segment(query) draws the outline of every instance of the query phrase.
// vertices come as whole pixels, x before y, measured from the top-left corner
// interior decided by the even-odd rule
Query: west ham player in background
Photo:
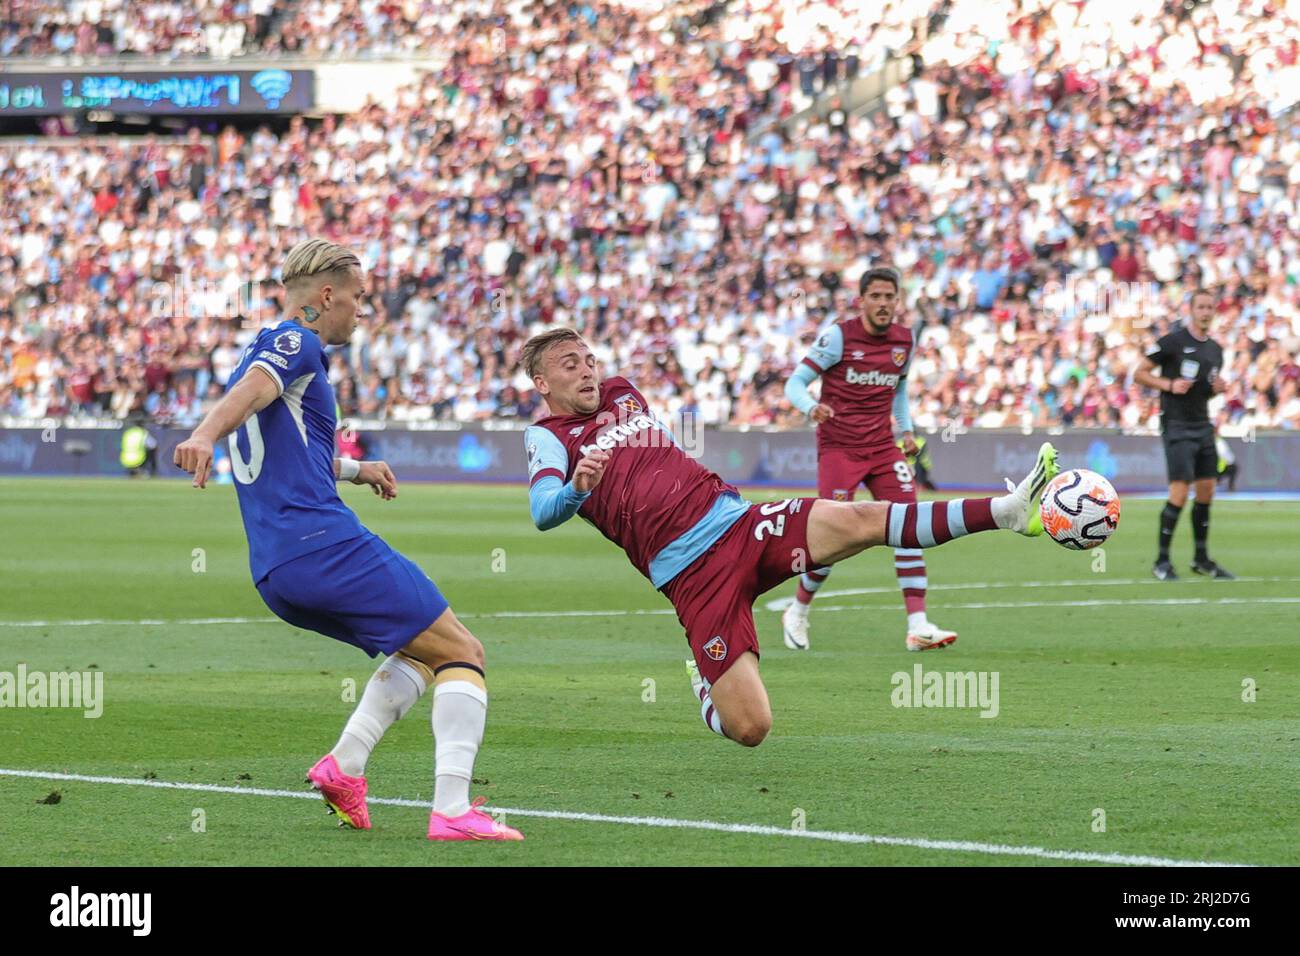
[[[895,321],[899,289],[898,276],[892,269],[877,268],[866,271],[859,282],[863,310],[861,319],[850,318],[826,328],[786,384],[786,395],[795,407],[817,423],[818,497],[851,502],[859,485],[865,485],[877,501],[916,504],[916,482],[905,457],[917,453],[907,396],[907,374],[915,342],[910,330]],[[912,652],[953,644],[958,635],[931,623],[926,616],[927,569],[921,550],[913,548],[895,549],[895,568],[907,612],[906,648]],[[812,600],[832,569],[828,567],[803,573],[794,600],[782,617],[785,644],[792,649],[808,649],[808,614]],[[823,380],[820,403],[809,394],[808,387],[820,375]],[[902,432],[902,449],[895,444],[891,414]]]
[[[468,800],[473,765],[484,731],[487,705],[482,645],[458,620],[435,585],[418,567],[360,524],[336,493],[336,479],[369,485],[386,500],[396,496],[396,479],[383,461],[359,462],[334,457],[336,406],[323,347],[347,343],[355,328],[364,282],[360,261],[351,251],[318,238],[295,245],[282,267],[287,319],[257,335],[229,380],[227,393],[175,453],[175,464],[194,475],[194,487],[205,487],[215,443],[228,436],[233,473],[249,546],[252,578],[267,607],[288,623],[357,646],[372,656],[385,655],[333,750],[308,771],[308,779],[346,826],[370,829],[364,772],[369,756],[386,730],[434,686],[432,721],[435,744],[435,792],[428,833],[430,840],[521,840],[519,832],[499,824]]]
[[[693,653],[692,680],[705,724],[716,733],[751,747],[761,743],[771,727],[771,711],[758,668],[758,647],[752,608],[755,597],[808,568],[823,567],[878,544],[912,549],[934,546],[973,532],[1004,528],[1031,536],[1042,533],[1037,504],[1043,486],[1057,471],[1055,450],[1044,442],[1034,470],[1012,493],[1001,497],[918,504],[852,503],[801,497],[755,505],[741,498],[735,488],[688,456],[654,415],[643,395],[625,377],[599,378],[595,356],[574,330],[562,328],[536,335],[524,345],[521,362],[551,413],[525,430],[532,518],[540,530],[552,529],[578,513],[626,552],[631,563],[673,603]]]
[[[1152,574],[1161,581],[1178,579],[1169,557],[1170,542],[1188,495],[1189,483],[1196,483],[1192,519],[1195,553],[1191,569],[1195,573],[1221,579],[1233,579],[1233,575],[1209,558],[1207,547],[1211,503],[1218,477],[1218,456],[1214,428],[1208,412],[1208,400],[1225,389],[1219,373],[1223,363],[1223,350],[1209,335],[1214,317],[1214,297],[1209,291],[1199,289],[1191,295],[1189,320],[1158,340],[1155,347],[1134,371],[1134,382],[1161,391],[1162,437],[1166,456],[1169,482],[1168,499],[1160,515],[1157,559]]]

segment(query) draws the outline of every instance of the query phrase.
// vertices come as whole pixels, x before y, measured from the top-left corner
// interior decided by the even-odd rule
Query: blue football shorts
[[[417,565],[370,532],[302,556],[276,567],[255,585],[266,604],[279,618],[296,627],[321,633],[364,650],[368,655],[391,654],[410,643],[450,606],[431,579]]]

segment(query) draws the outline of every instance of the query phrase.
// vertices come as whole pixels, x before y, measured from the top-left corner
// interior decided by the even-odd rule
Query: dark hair
[[[1188,299],[1189,305],[1194,302],[1196,298],[1203,295],[1210,297],[1214,301],[1216,300],[1216,296],[1210,289],[1203,287],[1198,287],[1192,291]]]
[[[865,294],[872,281],[885,281],[891,283],[897,293],[900,287],[899,274],[895,269],[888,267],[873,267],[862,274],[859,281],[859,295]]]

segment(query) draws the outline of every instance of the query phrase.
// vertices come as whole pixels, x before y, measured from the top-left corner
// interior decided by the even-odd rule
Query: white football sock
[[[925,611],[913,612],[907,615],[908,627],[910,633],[916,633],[928,626],[928,619]]]
[[[331,752],[343,773],[352,776],[362,776],[371,753],[389,727],[408,712],[426,690],[424,678],[418,669],[394,654],[387,658],[379,667],[369,681],[360,702],[347,722],[338,742]]]
[[[1017,518],[1023,510],[1025,504],[1017,495],[1017,486],[1008,478],[1003,479],[1008,490],[1008,494],[992,498],[990,505],[991,514],[996,525],[1002,529],[1013,529],[1016,523]]]
[[[810,604],[806,604],[796,600],[791,603],[789,608],[791,615],[798,618],[807,618],[809,614]]]
[[[475,758],[483,737],[486,719],[487,691],[467,680],[448,680],[435,685],[432,713],[432,723],[435,740],[435,785],[433,809],[449,817],[459,816],[470,809],[469,792]]]

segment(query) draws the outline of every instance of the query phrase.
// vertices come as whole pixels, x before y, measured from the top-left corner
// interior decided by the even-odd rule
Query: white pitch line
[[[1240,867],[1248,864],[1179,860],[1153,856],[1052,849],[1032,846],[1018,846],[967,841],[885,836],[837,831],[798,830],[758,824],[740,824],[670,818],[611,815],[577,812],[494,807],[494,812],[504,815],[609,824],[696,830],[824,841],[829,842],[907,847],[919,849],[1119,865],[1173,867]],[[154,788],[226,794],[317,800],[316,792],[251,788],[0,768],[0,775],[32,779],[150,787]],[[367,797],[370,804],[428,809],[430,802],[407,799]]]
[[[110,626],[160,626],[238,624],[283,623],[276,617],[231,617],[225,618],[211,617],[209,618],[174,619],[150,619],[128,620],[100,619],[13,621],[0,621],[0,627],[73,627],[103,625]]]
[[[1253,597],[1138,599],[1095,599],[1072,601],[1022,601],[936,604],[935,609],[1008,609],[1065,607],[1278,604],[1300,603],[1300,597]],[[279,624],[284,623],[275,617],[218,618],[113,620],[107,619],[12,621],[0,621],[0,627],[69,627],[98,625],[111,626],[187,626],[245,624]],[[577,618],[672,615],[676,613],[673,608],[651,609],[573,610],[565,611],[508,611],[457,614],[460,619],[513,619]],[[895,604],[832,605],[818,603],[817,608],[822,611],[891,610]],[[825,597],[848,594],[897,593],[897,587],[825,592]],[[778,610],[789,604],[789,599],[780,599],[785,602],[776,608],[771,601],[765,606],[769,610]]]
[[[970,609],[1016,609],[1070,607],[1141,606],[1291,604],[1300,602],[1300,597],[1261,597],[1257,598],[1217,598],[1121,599],[1095,599],[1071,601],[951,603],[938,605],[937,610]],[[817,603],[817,611],[890,610],[897,605],[824,605]]]
[[[1098,578],[1055,581],[961,583],[930,585],[927,591],[932,592],[953,590],[1027,588],[1092,587],[1113,586],[1159,586],[1168,587],[1170,582],[1160,581],[1153,578],[1102,579]],[[889,586],[843,589],[822,589],[817,592],[820,598],[880,594],[896,594],[899,590],[898,584]],[[1236,583],[1269,583],[1298,582],[1300,578],[1292,577],[1242,577],[1234,579]],[[769,611],[782,611],[794,601],[793,595],[768,600],[764,606]],[[1218,582],[1217,587],[1230,582]]]

